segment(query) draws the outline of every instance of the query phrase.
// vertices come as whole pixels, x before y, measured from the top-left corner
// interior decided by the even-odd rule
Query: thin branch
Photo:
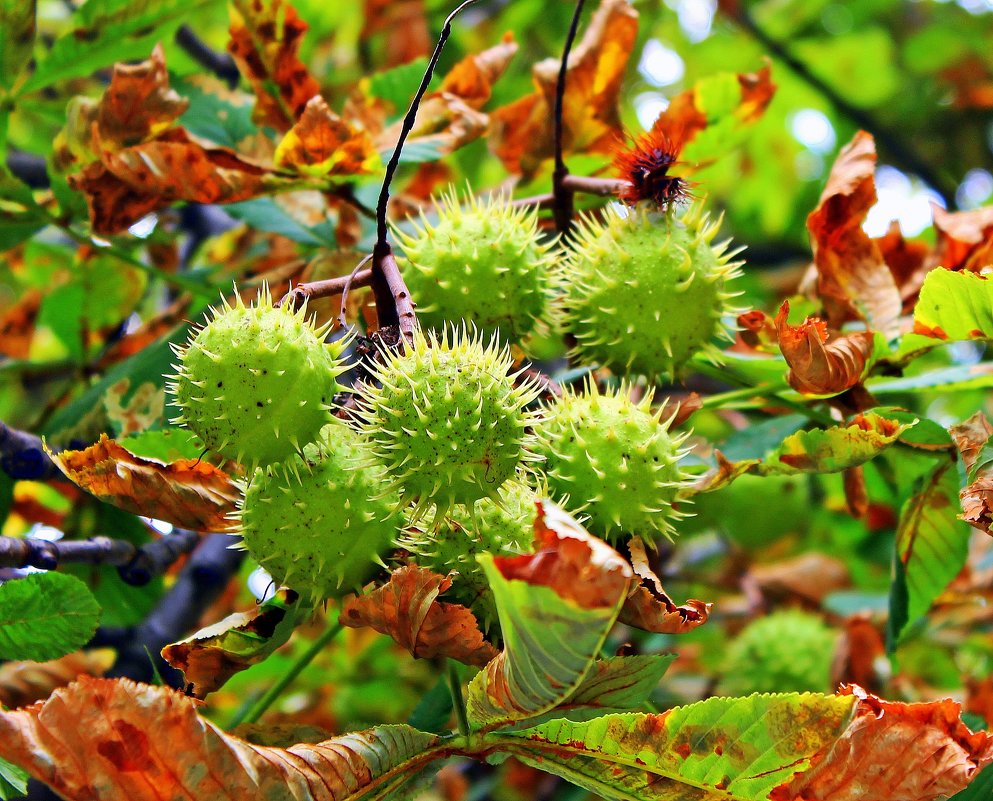
[[[621,179],[567,175],[561,180],[564,187],[575,192],[580,192],[600,196],[615,196],[621,191],[631,185],[629,181]]]
[[[140,682],[149,682],[153,677],[153,666],[148,657],[149,652],[154,655],[155,666],[170,686],[182,686],[182,674],[167,664],[159,655],[164,646],[186,635],[196,627],[202,614],[220,595],[237,572],[244,558],[244,551],[229,549],[233,539],[228,534],[209,534],[202,538],[201,543],[192,553],[170,589],[144,621],[133,630],[133,635],[119,651],[116,662],[108,673],[107,677],[127,677]]]
[[[564,103],[568,70],[568,62],[572,47],[576,37],[585,0],[577,0],[562,54],[557,81],[553,119],[554,157],[553,188],[553,211],[557,232],[567,237],[573,225],[574,199],[573,191],[566,185],[565,180],[569,173],[563,157],[563,125]]]
[[[135,586],[147,584],[154,576],[161,575],[181,556],[193,550],[202,537],[198,532],[178,530],[173,533],[139,547],[129,541],[100,536],[84,540],[51,541],[33,538],[0,537],[0,567],[34,567],[49,570],[56,569],[60,564],[77,563],[116,565],[123,582]]]
[[[312,282],[300,284],[293,288],[281,299],[277,302],[277,306],[292,302],[294,309],[299,309],[306,301],[316,298],[331,297],[342,294],[346,288],[352,288],[369,286],[372,282],[372,268],[355,271],[352,276],[343,276]]]
[[[50,183],[46,162],[44,157],[31,153],[11,148],[8,151],[6,164],[11,173],[30,187],[39,189],[49,187]]]
[[[189,56],[206,69],[223,80],[233,89],[238,84],[240,73],[234,60],[228,53],[220,53],[212,49],[198,37],[188,25],[184,24],[177,31],[175,37],[176,42]]]
[[[895,131],[885,126],[869,113],[851,103],[811,71],[809,67],[792,53],[786,44],[772,37],[754,20],[741,3],[723,4],[732,8],[728,13],[733,20],[788,67],[798,77],[827,99],[838,112],[874,135],[893,159],[895,164],[918,176],[927,183],[940,195],[948,208],[953,208],[957,189],[956,183],[926,161]]]
[[[41,439],[33,434],[8,427],[5,423],[0,422],[0,467],[11,479],[40,481],[59,480],[68,480],[46,452]]]

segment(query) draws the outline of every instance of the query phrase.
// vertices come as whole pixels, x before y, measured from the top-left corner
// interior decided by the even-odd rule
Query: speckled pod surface
[[[183,424],[196,433],[210,449],[250,467],[273,464],[286,459],[316,439],[322,427],[332,419],[330,410],[335,393],[341,389],[335,378],[344,370],[339,358],[344,343],[324,343],[327,328],[316,329],[303,310],[294,311],[288,306],[275,308],[266,289],[250,307],[240,302],[212,310],[212,319],[192,336],[187,346],[175,349],[179,359],[167,388],[183,413],[172,422]]]

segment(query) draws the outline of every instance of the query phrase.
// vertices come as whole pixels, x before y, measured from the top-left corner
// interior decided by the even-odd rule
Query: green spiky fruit
[[[512,362],[508,349],[500,349],[494,340],[485,347],[478,335],[463,330],[444,330],[440,337],[433,335],[430,341],[418,331],[410,345],[393,350],[371,369],[376,386],[370,386],[360,406],[364,430],[371,441],[376,458],[386,467],[393,486],[401,492],[405,503],[414,502],[417,518],[433,506],[438,520],[454,504],[471,504],[480,499],[496,495],[505,481],[513,477],[524,463],[533,460],[531,427],[536,416],[525,408],[539,395],[536,387],[509,374]]]
[[[570,508],[589,514],[588,529],[598,536],[616,540],[628,535],[672,534],[672,521],[685,515],[672,508],[678,493],[689,481],[678,463],[685,453],[680,447],[687,435],[673,435],[669,430],[669,421],[663,419],[663,408],[651,410],[651,392],[636,404],[629,399],[630,388],[622,385],[618,391],[601,394],[593,382],[588,382],[586,393],[578,394],[568,390],[548,411],[548,419],[538,432],[538,454],[544,458],[548,485],[553,497],[570,496]]]
[[[721,221],[711,221],[698,203],[680,216],[674,212],[658,215],[640,209],[623,216],[618,211],[609,211],[603,224],[590,221],[581,224],[560,277],[562,292],[559,315],[561,327],[575,337],[574,357],[583,364],[599,364],[616,372],[672,379],[698,351],[717,361],[719,353],[712,340],[732,338],[723,320],[739,311],[730,305],[734,294],[727,290],[727,282],[736,275],[740,263],[732,262],[727,242],[711,245]]]
[[[293,454],[286,461],[267,470],[257,469],[247,487],[239,516],[244,545],[251,555],[276,581],[291,587],[313,603],[356,590],[369,579],[396,541],[403,519],[397,508],[397,499],[383,493],[384,477],[382,468],[370,463],[367,442],[343,423],[332,423],[321,432],[321,440],[304,448],[304,456]]]
[[[268,465],[282,461],[316,439],[322,427],[331,420],[331,402],[340,388],[335,379],[344,369],[339,359],[344,343],[326,344],[324,338],[328,327],[316,329],[303,310],[295,311],[288,305],[275,309],[267,289],[263,291],[255,303],[247,307],[239,299],[234,308],[225,302],[221,310],[213,310],[213,318],[195,334],[185,348],[174,348],[180,360],[168,388],[182,414],[173,421],[184,424],[201,438],[207,447],[225,456],[251,466]]]
[[[528,553],[531,549],[536,513],[535,501],[542,496],[524,481],[510,480],[504,487],[499,500],[483,498],[470,507],[454,506],[437,527],[412,525],[400,545],[412,553],[417,564],[444,576],[455,570],[452,587],[448,594],[455,600],[477,611],[487,627],[496,617],[488,582],[475,556],[485,553],[500,555]]]
[[[534,207],[513,208],[502,196],[481,200],[469,196],[466,207],[462,207],[454,189],[437,203],[438,221],[432,225],[424,217],[413,236],[396,231],[408,261],[403,275],[417,306],[421,321],[427,327],[440,328],[448,321],[464,320],[475,325],[487,341],[497,331],[503,339],[517,341],[534,330],[545,312],[549,296],[552,259],[549,253],[550,246],[539,243],[537,213]]]
[[[724,675],[719,685],[719,694],[739,696],[757,692],[831,692],[831,666],[838,635],[817,616],[800,610],[782,610],[750,623],[734,640],[727,651]]]

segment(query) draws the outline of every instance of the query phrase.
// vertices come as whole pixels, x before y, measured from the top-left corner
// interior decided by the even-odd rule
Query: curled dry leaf
[[[988,456],[982,459],[985,446],[993,434],[993,426],[981,410],[962,423],[952,427],[950,431],[963,459],[970,482],[960,491],[959,495],[962,511],[958,518],[989,534],[993,523],[993,463]]]
[[[44,662],[24,661],[8,661],[0,665],[0,704],[11,709],[22,707],[45,699],[56,689],[69,685],[81,675],[100,676],[113,664],[114,653],[108,649],[98,650],[78,651],[54,660]]]
[[[104,434],[98,442],[83,450],[71,450],[49,455],[70,480],[99,499],[133,513],[166,521],[180,527],[198,531],[229,531],[232,526],[230,516],[235,510],[239,492],[233,481],[225,472],[203,460],[182,459],[168,464],[134,455]]]
[[[683,606],[677,606],[665,592],[658,577],[650,566],[644,544],[640,537],[634,537],[628,544],[633,569],[640,582],[633,587],[620,612],[619,621],[640,629],[656,633],[675,634],[686,632],[706,623],[713,605],[694,599],[688,600]]]
[[[866,614],[852,615],[845,620],[843,631],[832,666],[832,687],[844,684],[856,684],[871,691],[885,682],[877,666],[881,664],[886,665],[886,651],[884,639],[878,628]]]
[[[601,0],[600,6],[592,17],[581,40],[573,49],[568,60],[563,122],[563,146],[568,153],[610,153],[621,134],[618,106],[618,98],[626,67],[636,39],[638,14],[627,0]],[[560,61],[554,58],[541,61],[532,68],[536,91],[492,113],[493,131],[489,145],[510,172],[530,175],[536,172],[543,161],[553,155],[554,146],[550,124]]]
[[[309,100],[301,116],[277,147],[275,154],[275,163],[281,167],[291,167],[303,173],[318,175],[351,175],[368,172],[379,160],[379,155],[369,135],[364,131],[355,130],[331,110],[323,98],[318,95]]]
[[[864,232],[862,225],[868,211],[876,202],[874,179],[876,156],[873,136],[861,130],[838,155],[816,208],[808,217],[807,224],[811,236],[817,280],[817,293],[825,308],[828,323],[834,330],[851,320],[863,320],[890,339],[898,333],[898,321],[902,308],[902,300],[893,275],[877,243]]]
[[[247,612],[236,612],[181,641],[167,645],[161,652],[163,658],[173,667],[183,672],[186,686],[190,687],[195,697],[202,698],[218,689],[232,676],[263,660],[288,640],[296,621],[295,609],[296,593],[283,589],[262,606]]]
[[[823,553],[809,552],[786,559],[754,566],[749,571],[750,576],[765,597],[777,605],[786,600],[800,600],[817,605],[829,594],[850,586],[850,575],[843,561]]]
[[[394,790],[436,755],[431,750],[439,738],[405,726],[385,726],[341,736],[315,744],[299,744],[286,748],[258,746],[227,734],[197,714],[194,701],[170,689],[138,684],[132,681],[83,678],[68,687],[56,691],[48,701],[13,712],[0,712],[0,756],[18,765],[63,796],[77,801],[186,799],[300,801],[354,798],[365,789]]]
[[[283,0],[234,0],[230,5],[231,24],[229,49],[242,73],[250,82],[257,99],[254,117],[257,122],[285,132],[299,119],[311,98],[320,93],[320,85],[301,61],[298,54],[302,38],[310,26],[300,18],[293,5]]]
[[[993,207],[987,206],[968,211],[949,212],[933,203],[934,225],[937,238],[930,266],[973,272],[979,272],[993,263]]]
[[[898,222],[893,220],[885,235],[874,240],[891,272],[899,289],[905,314],[912,313],[914,304],[930,265],[931,249],[927,243],[917,240],[908,240],[904,238]]]
[[[813,758],[811,768],[788,783],[776,788],[768,797],[773,801],[929,801],[938,797],[951,796],[966,786],[978,770],[993,760],[993,736],[985,732],[971,732],[960,719],[960,705],[950,700],[908,704],[885,701],[854,685],[842,689],[839,694],[856,697],[855,716],[841,737]]]
[[[411,564],[395,570],[386,584],[360,596],[352,596],[345,602],[339,619],[342,625],[357,628],[367,626],[391,637],[414,656],[420,658],[449,657],[469,665],[483,666],[498,654],[496,649],[484,639],[474,614],[465,606],[438,601],[438,596],[451,586],[451,579]]]
[[[807,318],[799,327],[788,324],[789,302],[784,301],[775,319],[780,348],[790,368],[787,378],[792,387],[803,394],[820,395],[836,395],[857,385],[862,377],[867,362],[873,350],[873,335],[871,330],[830,338],[826,324],[818,318]]]

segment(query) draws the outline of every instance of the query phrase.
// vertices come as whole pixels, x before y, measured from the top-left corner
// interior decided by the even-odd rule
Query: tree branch
[[[834,106],[837,111],[860,127],[872,133],[893,159],[895,164],[918,176],[927,183],[941,196],[948,208],[954,207],[957,184],[926,161],[896,132],[885,126],[869,113],[849,102],[810,70],[808,66],[794,55],[785,44],[775,39],[759,26],[741,3],[722,4],[728,16],[788,67],[794,74],[818,92]]]
[[[0,422],[0,468],[10,477],[16,480],[33,480],[37,481],[68,480],[62,472],[45,451],[41,439],[33,434],[8,427],[5,423]]]
[[[153,665],[149,658],[150,654],[159,673],[170,686],[181,687],[183,674],[170,666],[161,658],[160,652],[164,646],[181,638],[194,629],[203,613],[220,595],[238,570],[244,557],[244,552],[230,549],[232,537],[226,534],[209,534],[202,538],[201,544],[191,555],[171,588],[145,620],[132,631],[124,646],[119,649],[116,662],[106,676],[111,677],[126,677],[141,682],[150,682],[153,677]]]
[[[125,583],[137,586],[147,584],[154,576],[162,574],[181,556],[193,550],[202,537],[198,532],[178,530],[173,533],[139,547],[128,541],[99,536],[84,540],[51,541],[33,538],[0,537],[0,567],[55,569],[61,564],[68,563],[106,564],[118,567],[118,572]]]
[[[568,236],[573,225],[574,205],[574,192],[565,184],[569,173],[563,157],[563,123],[564,103],[569,57],[577,32],[585,0],[577,0],[570,26],[564,46],[557,80],[553,120],[554,156],[555,163],[553,175],[553,214],[557,231],[564,237]]]
[[[230,55],[214,51],[201,40],[188,25],[184,24],[179,27],[175,35],[175,41],[189,56],[206,69],[223,80],[233,89],[238,83],[240,76],[236,63]]]

